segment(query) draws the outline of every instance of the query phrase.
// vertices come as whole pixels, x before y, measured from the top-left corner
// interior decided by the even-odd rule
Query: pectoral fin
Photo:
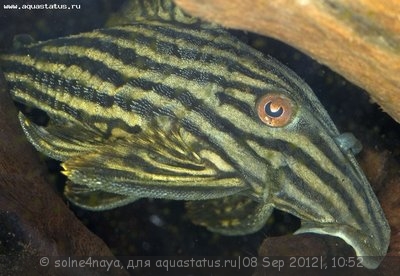
[[[145,198],[143,197],[188,200],[218,198],[238,192],[247,188],[242,179],[233,172],[221,170],[210,162],[203,159],[186,147],[175,134],[166,135],[161,133],[142,133],[122,139],[111,140],[92,151],[79,156],[75,156],[65,161],[62,165],[64,169],[63,173],[74,183],[88,188],[96,193],[102,192],[124,196],[130,198]],[[73,201],[82,203],[85,199],[78,200],[79,193],[75,193]],[[70,198],[71,193],[65,193]],[[89,195],[85,193],[85,198]]]
[[[89,187],[95,190],[101,190],[107,192],[138,197],[146,197],[176,199],[181,199],[216,198],[245,189],[242,181],[230,173],[220,174],[204,165],[193,166],[172,162],[165,162],[143,150],[134,149],[130,150],[127,146],[116,145],[114,146],[106,146],[97,150],[78,157],[71,158],[62,164],[63,172],[72,182]]]
[[[82,208],[95,211],[106,210],[114,208],[128,204],[134,202],[139,198],[112,193],[105,192],[100,190],[91,189],[86,186],[79,185],[68,181],[64,191],[65,196],[74,204]]]
[[[20,112],[19,115],[19,119],[22,127],[29,141],[34,145],[37,150],[54,159],[59,160],[66,160],[71,157],[93,150],[97,147],[98,143],[101,139],[101,135],[83,126],[73,124],[66,122],[56,122],[50,123],[50,125],[46,127],[39,126],[32,122]]]
[[[200,201],[195,201],[187,202],[188,215],[194,223],[204,226],[211,231],[220,233],[226,235],[242,235],[252,233],[257,231],[267,224],[266,223],[273,209],[271,205],[254,201],[251,198],[239,195],[233,195],[221,199],[217,199]]]

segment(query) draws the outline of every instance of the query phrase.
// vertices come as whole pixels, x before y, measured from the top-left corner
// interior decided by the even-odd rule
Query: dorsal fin
[[[148,20],[157,20],[173,21],[187,24],[191,24],[195,23],[200,22],[200,19],[191,16],[186,14],[171,1],[173,0],[130,0],[124,4],[120,10],[109,18],[106,25],[108,27],[120,25],[129,24],[136,22]]]

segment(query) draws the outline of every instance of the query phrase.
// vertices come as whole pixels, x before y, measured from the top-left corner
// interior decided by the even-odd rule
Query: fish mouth
[[[281,186],[274,195],[274,206],[278,209],[289,212],[302,220],[302,227],[294,233],[297,234],[309,232],[334,236],[341,238],[348,244],[353,247],[363,266],[370,269],[376,269],[387,252],[390,236],[390,228],[376,196],[372,188],[358,164],[353,154],[357,149],[356,141],[346,134],[332,136],[322,131],[317,135],[305,135],[297,141],[308,140],[308,142],[292,144],[290,149],[286,149],[285,155],[287,166],[282,167],[279,175]]]
[[[387,247],[383,247],[377,248],[374,243],[370,243],[374,236],[366,234],[366,232],[362,230],[356,229],[354,227],[347,225],[341,225],[332,223],[324,224],[320,224],[313,222],[306,222],[302,221],[302,226],[293,234],[312,233],[334,236],[340,238],[353,248],[356,253],[358,259],[365,268],[372,269],[376,269],[380,264],[386,254]]]

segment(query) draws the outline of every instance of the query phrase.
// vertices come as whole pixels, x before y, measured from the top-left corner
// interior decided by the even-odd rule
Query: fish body
[[[187,200],[189,212],[194,221],[214,231],[228,235],[237,235],[255,232],[264,226],[274,207],[301,218],[302,226],[296,233],[311,232],[340,237],[354,248],[358,256],[363,256],[363,266],[376,269],[388,249],[390,229],[378,201],[352,153],[357,143],[351,135],[341,135],[312,91],[297,75],[274,59],[263,55],[237,39],[221,28],[184,16],[175,7],[173,17],[164,6],[158,9],[150,4],[143,10],[133,23],[32,44],[1,56],[0,62],[14,100],[44,110],[51,119],[46,127],[37,125],[20,113],[21,124],[29,140],[39,151],[62,162],[63,172],[69,179],[64,192],[70,201],[83,208],[94,210],[104,210],[124,205],[143,197]]]

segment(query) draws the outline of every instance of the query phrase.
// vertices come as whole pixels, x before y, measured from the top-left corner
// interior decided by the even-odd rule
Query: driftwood
[[[222,25],[231,28],[251,31],[278,39],[291,45],[329,67],[369,93],[372,99],[380,105],[382,109],[400,123],[400,27],[400,2],[395,0],[382,1],[378,0],[360,0],[352,1],[340,0],[334,1],[300,0],[296,1],[286,0],[267,1],[261,0],[248,1],[234,0],[173,0],[188,13]]]
[[[39,262],[42,257],[49,257],[51,262],[61,256],[103,256],[111,260],[116,260],[103,241],[92,233],[78,220],[45,179],[45,168],[34,149],[27,141],[18,123],[16,109],[6,89],[4,78],[0,71],[0,222],[0,270],[2,275],[14,275],[19,274],[28,275],[72,275],[74,269],[56,269],[52,263],[42,267]],[[117,275],[124,275],[124,270],[119,269],[113,272]],[[85,271],[93,276],[96,271],[89,270]]]

